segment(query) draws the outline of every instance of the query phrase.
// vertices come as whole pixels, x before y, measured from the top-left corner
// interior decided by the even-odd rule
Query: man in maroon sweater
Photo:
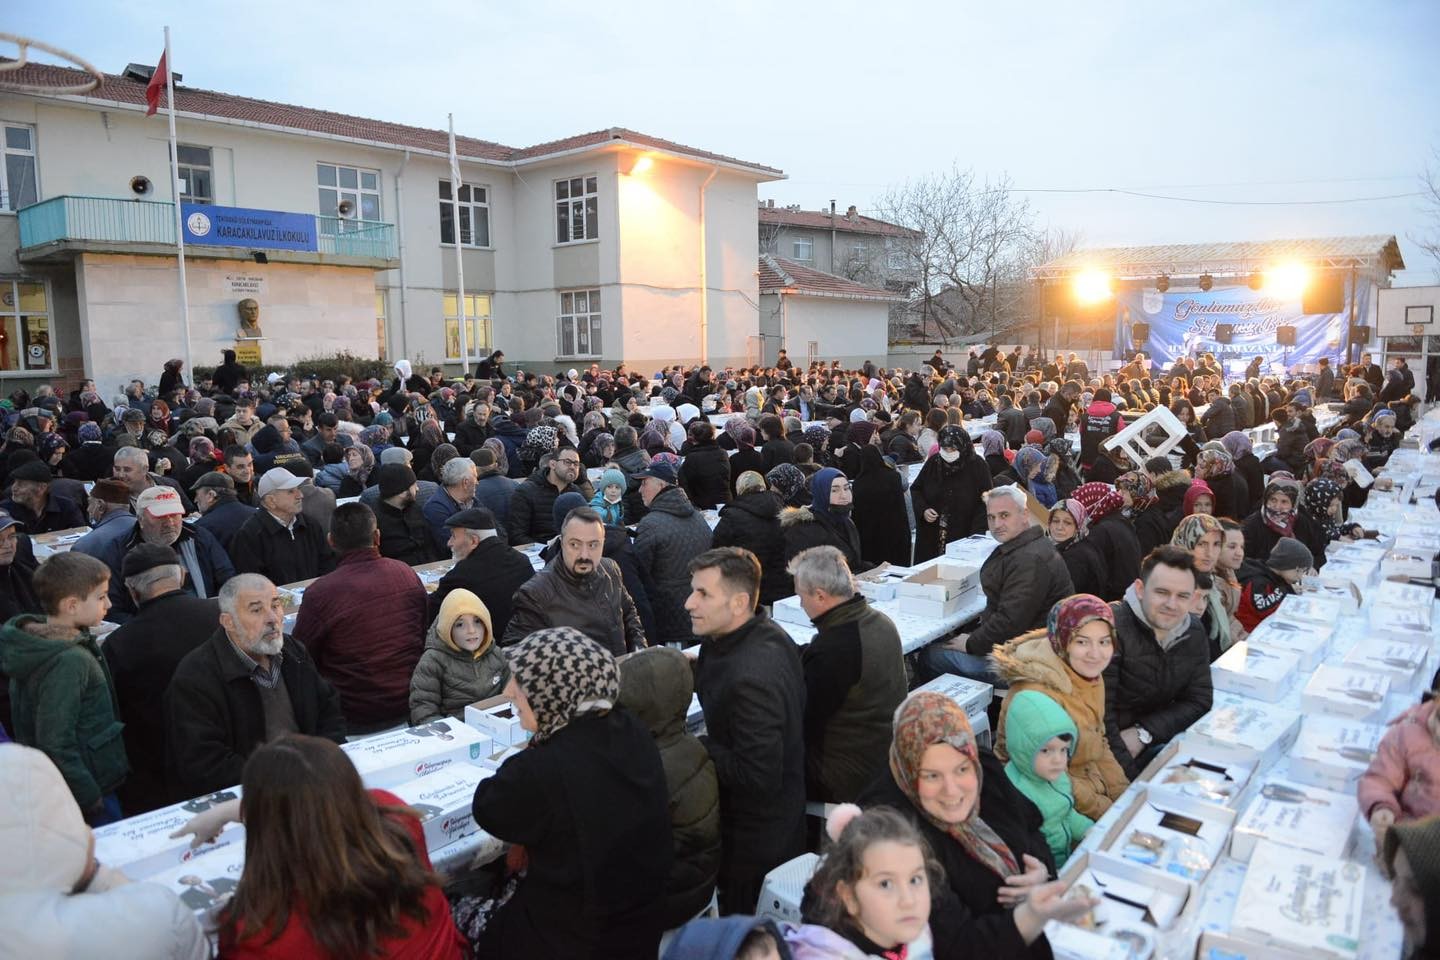
[[[306,646],[321,675],[338,691],[350,734],[371,732],[407,721],[410,679],[422,652],[427,625],[427,593],[414,571],[403,562],[379,556],[376,518],[367,506],[357,502],[336,508],[328,541],[340,559],[336,569],[315,581],[305,592],[292,636]]]

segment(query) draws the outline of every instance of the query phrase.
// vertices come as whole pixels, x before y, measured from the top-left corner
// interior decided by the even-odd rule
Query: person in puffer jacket
[[[63,777],[43,752],[13,743],[0,743],[0,829],[0,926],[4,933],[0,955],[19,958],[66,957],[105,957],[114,960],[202,960],[211,956],[208,942],[193,912],[171,891],[154,883],[131,883],[123,874],[95,860],[94,839]]]
[[[495,644],[490,615],[484,603],[471,591],[461,588],[448,593],[427,635],[425,649],[412,676],[409,700],[410,722],[415,725],[444,716],[460,717],[467,705],[500,694],[509,680],[510,671],[504,656]]]
[[[1440,710],[1434,698],[1402,715],[1389,727],[1368,767],[1357,784],[1357,796],[1360,810],[1373,827],[1378,847],[1383,847],[1385,834],[1394,823],[1418,820],[1440,813]]]
[[[1113,402],[1111,392],[1103,387],[1096,391],[1092,402],[1080,415],[1078,424],[1081,442],[1080,467],[1087,477],[1092,467],[1102,456],[1102,442],[1123,430],[1126,425],[1124,419]]]
[[[1006,775],[1017,789],[1035,804],[1044,819],[1041,830],[1054,856],[1057,870],[1063,866],[1070,853],[1094,824],[1093,820],[1076,810],[1068,769],[1077,741],[1077,730],[1074,722],[1060,705],[1043,693],[1027,689],[1006,698],[1005,738],[1010,758],[1005,768]]]
[[[630,711],[647,726],[658,747],[668,789],[674,857],[666,887],[663,925],[667,930],[679,927],[706,907],[715,888],[721,850],[719,788],[714,765],[707,750],[685,727],[693,692],[693,670],[684,655],[671,647],[652,647],[619,659],[621,689],[618,705]]]

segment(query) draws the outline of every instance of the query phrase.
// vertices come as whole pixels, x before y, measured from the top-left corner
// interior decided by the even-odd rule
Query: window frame
[[[599,174],[595,172],[552,180],[552,225],[555,230],[555,247],[598,242],[599,206]],[[574,223],[571,218],[577,206],[582,216],[581,237],[575,237]],[[563,239],[559,236],[562,217],[567,225],[567,236]],[[577,182],[581,183],[582,191],[579,195],[574,194],[572,185]],[[565,196],[561,196],[563,183]]]
[[[37,203],[44,197],[40,190],[37,140],[38,134],[37,125],[5,121],[0,123],[0,213],[14,215],[19,209],[12,204],[9,180],[9,170],[8,157],[13,155],[30,157],[31,162],[31,175],[34,180],[34,199],[31,203]],[[29,133],[30,148],[26,150],[9,147],[6,132],[9,128],[22,129]]]
[[[494,250],[490,198],[492,187],[488,184],[461,183],[461,193],[468,191],[470,199],[461,199],[458,203],[460,214],[468,212],[472,240],[461,245],[466,249]],[[455,247],[455,225],[451,224],[452,239],[445,240],[446,214],[454,218],[457,212],[455,199],[444,195],[453,191],[452,180],[440,178],[437,193],[440,216],[438,223],[441,247]],[[484,210],[485,232],[485,244],[474,243],[476,214],[480,210]],[[484,190],[486,199],[480,201],[474,200],[475,190]],[[462,225],[461,233],[462,239],[464,230]]]
[[[0,337],[8,336],[8,321],[13,318],[17,335],[24,343],[24,329],[21,322],[24,317],[43,316],[45,320],[48,352],[48,367],[24,367],[24,354],[20,358],[21,365],[15,369],[0,367],[0,378],[58,375],[56,347],[56,330],[52,289],[48,278],[30,277],[0,276]],[[21,310],[19,284],[42,286],[46,309],[42,313],[37,311],[25,311]],[[7,306],[4,299],[7,294],[13,298],[13,306]]]
[[[467,310],[467,322],[471,333],[475,334],[466,345],[472,356],[463,358],[459,354],[459,305],[458,290],[446,289],[442,291],[442,336],[446,362],[467,363],[488,354],[492,348],[494,296],[493,292],[467,291],[465,295]],[[489,308],[481,314],[476,303],[476,298],[484,298]],[[455,354],[450,353],[451,338],[450,331],[453,323],[455,333]],[[455,309],[451,311],[448,301],[455,298]]]
[[[793,237],[791,241],[791,247],[792,259],[796,262],[806,264],[814,264],[814,241],[813,237]],[[800,256],[796,248],[805,243],[809,250],[809,255],[805,257]]]
[[[377,168],[364,168],[344,163],[316,161],[317,214],[323,218],[329,218],[357,223],[383,223],[383,172]],[[356,216],[341,218],[338,212],[338,206],[346,194],[355,194]],[[373,219],[364,217],[364,198],[371,195],[375,198],[376,215]],[[356,186],[352,188],[341,185],[341,170],[356,172]],[[321,201],[321,192],[329,190],[336,195],[336,202],[329,211],[325,210]],[[335,170],[335,184],[327,185],[321,181],[321,171],[324,167]],[[377,185],[373,188],[362,187],[366,174],[373,174]],[[319,226],[322,233],[329,232],[329,224],[323,221]]]
[[[181,202],[213,206],[216,202],[214,172],[214,151],[212,147],[188,143],[177,143],[176,169],[177,174],[184,179],[189,192],[181,193]],[[193,170],[203,170],[206,175],[206,180],[209,191],[209,197],[197,197],[193,192],[193,177],[186,172]],[[203,150],[208,154],[209,164],[203,165],[186,162],[179,159],[178,152],[186,149]]]
[[[603,356],[603,300],[601,288],[579,288],[557,291],[556,360],[597,360]],[[583,317],[586,323],[587,346],[593,348],[598,341],[600,349],[583,353],[579,351],[580,342],[578,320]],[[576,294],[583,294],[586,299],[586,309],[582,312],[574,309]],[[565,323],[567,319],[571,322],[571,343],[566,344]],[[565,305],[567,297],[571,298],[571,309],[567,314]],[[567,352],[566,346],[572,348]]]

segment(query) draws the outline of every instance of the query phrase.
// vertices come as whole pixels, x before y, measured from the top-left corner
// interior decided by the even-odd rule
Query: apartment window
[[[347,220],[376,221],[381,220],[380,185],[380,171],[323,163],[317,164],[318,208],[321,218],[339,218]],[[321,233],[337,233],[340,225],[335,220],[321,220]],[[346,204],[346,212],[341,213],[341,204]]]
[[[468,341],[466,347],[468,353],[467,360],[490,352],[491,298],[489,294],[467,294],[465,298]],[[456,291],[447,291],[444,296],[446,359],[461,360],[459,312],[459,297]]]
[[[177,163],[178,175],[183,184],[181,195],[182,202],[209,204],[214,203],[212,153],[211,148],[181,144],[177,146]]]
[[[904,271],[909,265],[906,248],[899,242],[893,241],[887,239],[885,245],[888,269],[892,271]]]
[[[44,283],[15,280],[0,280],[0,371],[50,371],[54,365],[47,291]]]
[[[461,243],[466,246],[486,248],[490,246],[490,233],[488,195],[488,187],[463,183],[458,193]],[[440,230],[442,243],[451,244],[455,243],[454,216],[455,210],[450,180],[440,180],[439,185]]]
[[[3,128],[3,166],[0,170],[0,209],[13,211],[37,202],[38,196],[36,159],[34,145],[34,131],[32,127],[6,124]]]
[[[600,357],[602,353],[601,326],[601,292],[597,290],[569,291],[560,293],[560,314],[558,320],[557,355],[564,358],[591,358]]]
[[[566,243],[598,239],[598,182],[596,176],[587,176],[555,181],[556,223],[556,243]]]
[[[853,261],[864,262],[868,262],[870,254],[867,244],[863,241],[855,241],[852,248],[852,252],[851,256]]]
[[[812,263],[814,259],[814,249],[813,240],[809,238],[798,238],[793,240],[792,245],[792,259],[799,262],[806,263]]]

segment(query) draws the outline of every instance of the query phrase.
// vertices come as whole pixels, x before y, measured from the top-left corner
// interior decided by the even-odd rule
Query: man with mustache
[[[284,634],[284,607],[273,582],[260,574],[240,574],[227,581],[219,593],[220,629],[180,662],[164,697],[167,771],[180,796],[196,796],[239,784],[245,760],[256,747],[284,733],[300,733],[345,742],[346,726],[337,692],[319,674],[304,647]]]

